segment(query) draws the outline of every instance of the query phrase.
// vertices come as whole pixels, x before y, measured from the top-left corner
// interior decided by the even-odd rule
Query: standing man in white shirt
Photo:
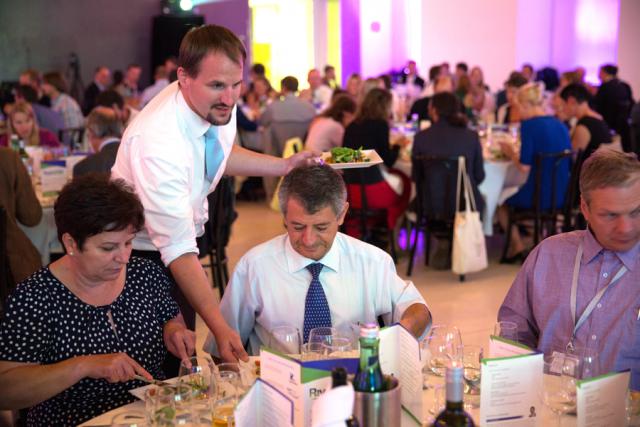
[[[252,152],[233,144],[236,133],[235,106],[240,94],[246,52],[242,42],[228,28],[212,25],[205,25],[191,30],[182,40],[179,56],[178,80],[165,88],[141,111],[125,132],[112,173],[113,178],[121,178],[133,185],[145,208],[145,229],[139,233],[133,243],[135,254],[162,261],[177,284],[177,297],[188,328],[195,329],[195,310],[214,334],[223,360],[247,359],[239,335],[225,323],[207,277],[199,261],[196,237],[203,234],[205,224],[208,219],[207,195],[213,192],[222,175],[284,175],[296,165],[306,163],[314,154],[300,153],[288,159],[281,159]]]
[[[237,265],[221,302],[222,314],[229,325],[239,331],[243,343],[248,341],[250,353],[257,354],[262,344],[270,345],[272,331],[276,326],[289,325],[297,327],[305,343],[312,327],[334,327],[341,331],[347,330],[354,322],[376,322],[381,315],[386,325],[398,322],[416,337],[422,336],[431,322],[431,316],[425,301],[412,283],[403,281],[398,275],[391,257],[379,248],[338,232],[348,209],[346,186],[340,174],[327,165],[294,168],[282,181],[279,192],[279,201],[282,208],[286,233],[255,247],[245,254]],[[219,353],[210,335],[203,349],[210,353]]]

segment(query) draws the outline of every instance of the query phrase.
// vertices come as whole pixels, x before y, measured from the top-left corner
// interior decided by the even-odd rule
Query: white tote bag
[[[454,222],[452,256],[452,271],[456,274],[461,275],[476,272],[487,268],[488,264],[485,241],[482,224],[479,213],[476,208],[475,200],[469,178],[466,171],[465,162],[465,157],[459,156],[456,202],[456,212]],[[461,188],[464,192],[465,204],[465,210],[460,212],[460,194]]]

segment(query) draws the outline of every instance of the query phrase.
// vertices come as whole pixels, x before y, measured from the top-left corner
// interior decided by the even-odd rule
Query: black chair
[[[85,128],[83,127],[79,127],[75,128],[66,128],[58,130],[58,137],[61,142],[62,143],[69,146],[70,151],[72,152],[76,149],[82,146],[84,136]]]
[[[563,219],[562,231],[565,232],[586,228],[586,221],[584,218],[580,209],[580,201],[579,178],[582,165],[585,159],[583,150],[579,150],[573,153],[573,160],[569,182],[565,199],[565,203],[562,211]]]
[[[397,263],[397,256],[395,248],[395,241],[394,230],[387,225],[387,209],[381,208],[372,209],[368,207],[366,192],[366,188],[363,177],[362,169],[356,169],[352,176],[357,177],[360,195],[361,205],[359,208],[355,208],[350,205],[342,230],[344,231],[346,224],[357,223],[360,235],[360,240],[374,245],[382,249],[388,250],[394,262]]]
[[[439,238],[453,240],[453,226],[456,208],[456,197],[458,170],[459,157],[413,156],[412,161],[412,178],[416,186],[416,194],[415,205],[416,219],[414,224],[415,234],[411,247],[407,273],[410,277],[412,273],[419,232],[424,232],[425,240],[425,266],[429,261],[431,234]],[[464,275],[460,275],[460,281],[464,281]]]
[[[557,197],[558,189],[557,181],[559,168],[563,162],[572,160],[574,153],[568,149],[563,151],[552,153],[540,153],[535,156],[535,171],[534,192],[532,198],[532,209],[522,209],[509,207],[508,222],[504,247],[501,262],[506,262],[507,258],[507,254],[510,242],[512,229],[514,225],[528,221],[533,222],[533,233],[534,247],[544,238],[557,233],[558,229],[558,217],[564,208],[558,208]],[[543,166],[544,162],[551,163],[552,167],[551,178],[551,189],[542,187]],[[550,192],[551,205],[549,209],[543,209],[542,204],[543,196]],[[571,187],[569,184],[566,189],[563,190],[565,194],[565,201],[567,196],[572,197],[568,193]]]
[[[204,235],[197,239],[198,245],[200,252],[200,258],[208,256],[209,260],[209,264],[204,264],[203,267],[211,269],[213,285],[219,289],[221,299],[229,279],[228,264],[228,259],[226,253],[226,247],[230,238],[232,225],[237,216],[235,209],[235,186],[233,178],[225,176],[220,181],[217,186],[215,191],[208,196],[209,214],[209,220],[205,226],[205,231]]]
[[[15,288],[15,283],[10,268],[7,250],[7,215],[4,207],[0,205],[0,319],[4,318],[4,307],[8,296],[11,290]]]

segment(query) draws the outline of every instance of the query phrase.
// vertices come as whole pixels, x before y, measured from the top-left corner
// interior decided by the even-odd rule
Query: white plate
[[[383,163],[383,161],[376,151],[371,149],[372,150],[362,150],[362,153],[371,161],[365,162],[336,163],[328,163],[326,162],[331,156],[331,152],[323,152],[321,157],[323,161],[324,160],[326,164],[335,169],[340,169],[363,168],[368,167],[379,164]]]
[[[245,369],[250,370],[248,376],[243,376],[243,382],[247,383],[246,385],[250,387],[257,377],[255,374],[256,365],[256,361],[260,360],[258,356],[249,356],[249,362],[245,363],[244,362],[240,363],[241,369]],[[146,390],[153,386],[150,384],[129,390],[129,393],[140,400],[144,400],[144,395]],[[170,384],[177,384],[179,377],[175,377],[164,381]],[[252,384],[247,384],[250,382]]]

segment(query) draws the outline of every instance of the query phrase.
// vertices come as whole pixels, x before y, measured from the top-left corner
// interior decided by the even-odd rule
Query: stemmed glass
[[[337,329],[332,327],[320,327],[311,329],[309,333],[308,342],[317,342],[330,344],[334,336],[338,336],[339,334]]]
[[[545,361],[544,366],[543,386],[541,391],[543,403],[557,416],[557,426],[561,427],[562,419],[563,415],[575,409],[575,400],[571,395],[572,391],[570,384],[565,374],[569,372],[569,368],[565,366],[563,361],[561,368],[562,375],[558,373],[556,367],[559,362]],[[574,387],[573,393],[576,392]]]
[[[213,376],[214,370],[214,365],[211,359],[207,357],[192,357],[187,359],[182,360],[179,369],[178,395],[177,399],[180,403],[178,409],[185,409],[197,420],[204,416],[208,415],[211,405],[216,395],[216,384]]]
[[[473,345],[464,345],[462,348],[462,359],[464,370],[463,376],[465,384],[464,389],[465,394],[470,395],[468,400],[471,407],[478,407],[479,405],[481,380],[481,361],[483,357],[483,349],[481,346]]]
[[[428,343],[430,354],[430,358],[429,363],[431,370],[436,376],[444,376],[446,366],[452,361],[456,361],[461,359],[461,354],[462,342],[460,333],[457,327],[444,325],[436,325],[431,328],[429,336]]]
[[[299,330],[295,327],[289,325],[277,326],[271,330],[271,335],[269,343],[269,347],[273,349],[284,353],[297,355],[301,353],[301,339]]]
[[[330,342],[323,342],[322,346],[324,349],[324,354],[329,358],[340,358],[347,357],[351,349],[351,341],[349,338],[337,336],[333,336]]]

